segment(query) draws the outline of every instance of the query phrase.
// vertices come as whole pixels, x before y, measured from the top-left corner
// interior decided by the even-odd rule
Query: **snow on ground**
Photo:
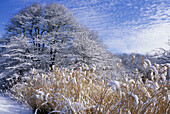
[[[6,96],[4,96],[1,92],[0,95],[0,114],[32,114],[32,113],[31,109],[28,108],[24,106],[16,101],[11,99],[10,97]]]

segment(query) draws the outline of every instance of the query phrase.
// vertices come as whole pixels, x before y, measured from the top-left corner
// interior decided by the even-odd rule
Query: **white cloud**
[[[34,2],[47,3],[54,2],[58,3],[63,4],[71,11],[72,11],[77,18],[81,23],[89,28],[98,32],[100,37],[112,52],[125,52],[129,53],[133,52],[140,53],[146,53],[150,51],[155,48],[164,47],[162,48],[167,48],[166,44],[165,44],[168,40],[170,36],[169,32],[170,30],[169,26],[170,22],[170,15],[169,17],[170,12],[169,7],[166,3],[169,0],[160,0],[162,1],[157,0],[149,1],[145,0],[145,3],[140,4],[139,0],[128,0],[127,4],[124,0],[81,0],[47,0],[49,1],[41,0],[12,0],[21,4],[26,4],[28,5]],[[139,9],[135,9],[135,7],[139,7]],[[124,5],[125,3],[126,7]]]
[[[127,49],[127,46],[125,42],[124,41],[124,40],[117,38],[115,39],[111,39],[113,40],[109,39],[105,40],[104,43],[104,44],[108,46],[109,50],[114,51],[116,53],[122,52]]]
[[[162,1],[155,0],[153,3],[144,5],[147,7],[141,7],[140,14],[141,17],[138,19],[129,21],[125,21],[122,26],[115,31],[114,29],[113,32],[116,33],[118,34],[107,35],[110,37],[105,41],[106,46],[107,44],[109,48],[109,49],[113,51],[117,50],[121,52],[132,53],[142,53],[144,54],[149,53],[153,50],[157,48],[162,48],[167,49],[170,47],[166,44],[170,38],[170,5],[169,7],[167,3],[166,5],[166,0]]]
[[[105,42],[105,44],[107,44],[110,49],[115,50],[119,50],[120,52],[131,53],[142,53],[144,54],[149,53],[153,50],[157,48],[162,48],[167,49],[169,48],[167,44],[166,44],[170,38],[170,23],[159,23],[161,24],[154,25],[150,28],[146,28],[138,31],[133,31],[136,33],[131,34],[129,31],[129,36],[124,36],[124,38],[120,39],[110,39]]]

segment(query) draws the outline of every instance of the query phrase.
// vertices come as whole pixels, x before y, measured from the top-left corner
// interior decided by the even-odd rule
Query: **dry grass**
[[[121,80],[114,80],[112,79],[101,71],[96,72],[94,69],[84,70],[86,68],[82,67],[74,71],[74,66],[70,69],[65,69],[55,68],[54,72],[50,73],[46,75],[40,74],[33,70],[32,73],[33,73],[29,78],[27,83],[17,84],[12,89],[17,97],[26,101],[33,109],[37,113],[98,113],[113,113],[111,114],[118,113],[148,113],[161,114],[165,113],[169,114],[170,112],[169,108],[170,86],[167,81],[163,79],[163,76],[168,75],[164,71],[168,69],[161,70],[161,67],[159,67],[159,71],[157,73],[158,67],[156,71],[152,70],[152,80],[146,80],[144,84],[141,77],[144,75],[140,73],[136,70],[135,74],[137,78],[132,79],[125,77]],[[152,68],[150,63],[146,60],[144,60],[145,65],[145,69]]]

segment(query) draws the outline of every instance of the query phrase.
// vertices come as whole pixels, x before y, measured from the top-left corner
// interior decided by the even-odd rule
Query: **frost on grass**
[[[122,112],[127,113],[168,113],[169,109],[169,84],[162,76],[166,77],[166,74],[161,66],[153,67],[153,70],[157,70],[159,72],[153,75],[154,80],[146,80],[145,82],[141,81],[142,73],[136,72],[136,78],[132,78],[125,76],[120,76],[124,78],[119,80],[114,79],[114,80],[102,70],[92,70],[85,66],[78,68],[73,67],[69,69],[70,68],[58,68],[57,66],[53,72],[41,74],[35,69],[32,70],[32,74],[27,79],[27,83],[17,84],[12,89],[18,98],[23,99],[31,106],[36,113],[40,113],[44,112],[49,114],[54,112],[61,113],[94,113],[92,112],[99,113],[118,113]],[[151,65],[147,59],[147,67],[149,70]]]

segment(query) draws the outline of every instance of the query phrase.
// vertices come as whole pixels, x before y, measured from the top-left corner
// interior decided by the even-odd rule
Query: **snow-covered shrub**
[[[35,113],[82,113],[157,113],[157,114],[169,112],[169,104],[170,100],[169,95],[169,90],[170,86],[166,78],[166,71],[168,68],[167,66],[161,67],[152,66],[148,60],[144,60],[145,68],[153,71],[152,75],[154,78],[150,80],[146,79],[144,84],[142,77],[144,75],[136,70],[135,74],[136,78],[125,76],[120,80],[113,80],[107,73],[97,69],[93,67],[88,69],[88,66],[76,68],[74,66],[70,68],[60,68],[56,67],[54,71],[50,73],[46,74],[42,74],[38,73],[34,68],[32,72],[27,80],[27,83],[23,83],[15,85],[11,90],[15,93],[18,98],[23,99],[32,107]]]

